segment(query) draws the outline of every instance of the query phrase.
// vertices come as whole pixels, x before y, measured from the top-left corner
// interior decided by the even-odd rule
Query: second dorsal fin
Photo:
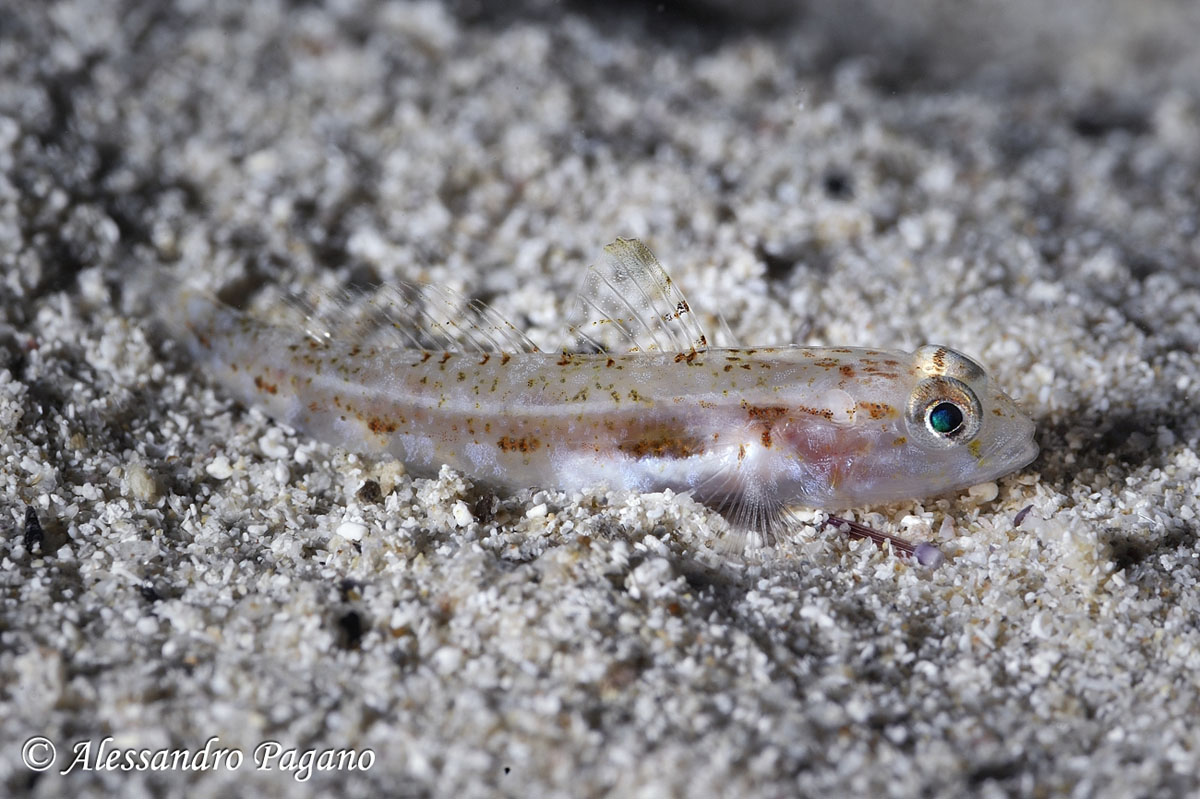
[[[589,267],[570,319],[568,348],[585,351],[641,351],[684,352],[707,349],[712,344],[688,302],[650,250],[640,240],[619,238],[606,246],[599,262]]]

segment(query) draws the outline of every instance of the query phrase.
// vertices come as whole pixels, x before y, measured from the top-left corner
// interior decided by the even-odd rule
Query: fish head
[[[926,345],[913,352],[910,373],[913,379],[899,422],[906,440],[893,462],[894,483],[885,493],[915,497],[937,495],[993,480],[1029,465],[1038,455],[1034,422],[990,379],[984,369],[969,357],[944,346]]]
[[[940,495],[996,479],[1030,464],[1038,454],[1033,422],[1008,395],[994,385],[982,367],[967,356],[946,347],[930,345],[912,352],[906,370],[899,363],[891,373],[846,382],[825,394],[841,398],[829,403],[831,423],[823,424],[796,417],[784,438],[789,448],[787,476],[794,502],[833,510]]]

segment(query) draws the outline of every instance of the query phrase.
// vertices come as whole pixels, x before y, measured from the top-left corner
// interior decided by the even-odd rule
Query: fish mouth
[[[1040,451],[1040,447],[1034,439],[1031,437],[1007,446],[998,448],[984,458],[983,462],[991,466],[988,470],[992,475],[990,479],[995,479],[1004,475],[1021,470],[1036,459]]]
[[[1036,459],[1040,452],[1040,448],[1036,440],[1030,439],[1020,453],[1014,457],[1014,470],[1023,468],[1029,465]]]
[[[995,466],[995,472],[998,476],[1022,469],[1034,461],[1039,456],[1040,448],[1036,440],[1036,426],[1033,420],[1024,415],[1012,399],[1002,393],[992,399],[1004,416],[1004,427],[994,430],[995,437],[986,449],[982,460]]]

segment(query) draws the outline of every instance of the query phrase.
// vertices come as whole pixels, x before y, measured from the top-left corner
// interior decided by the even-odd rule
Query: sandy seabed
[[[1199,793],[1198,438],[1200,91],[1196,13],[1169,2],[1073,2],[1051,15],[1023,0],[989,16],[948,3],[680,3],[638,5],[438,3],[118,2],[79,0],[0,8],[0,782],[8,796],[816,796],[1187,796]],[[743,342],[913,347],[937,341],[976,356],[1037,422],[1042,455],[1027,469],[969,493],[858,511],[856,518],[909,538],[936,540],[949,562],[925,571],[870,545],[803,527],[756,563],[719,547],[720,518],[684,496],[532,491],[496,496],[455,472],[415,480],[400,467],[314,442],[227,398],[131,302],[158,264],[231,297],[268,305],[284,292],[398,278],[446,283],[486,299],[540,343],[551,345],[582,268],[616,235],[645,238],[699,309],[721,310]],[[48,771],[30,769],[50,743],[58,754]],[[155,769],[181,751],[192,768]]]

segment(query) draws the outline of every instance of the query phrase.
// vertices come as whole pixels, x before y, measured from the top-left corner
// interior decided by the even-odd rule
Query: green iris
[[[928,418],[930,427],[939,434],[948,435],[960,428],[964,419],[962,411],[957,405],[947,402],[941,402],[931,410]]]

